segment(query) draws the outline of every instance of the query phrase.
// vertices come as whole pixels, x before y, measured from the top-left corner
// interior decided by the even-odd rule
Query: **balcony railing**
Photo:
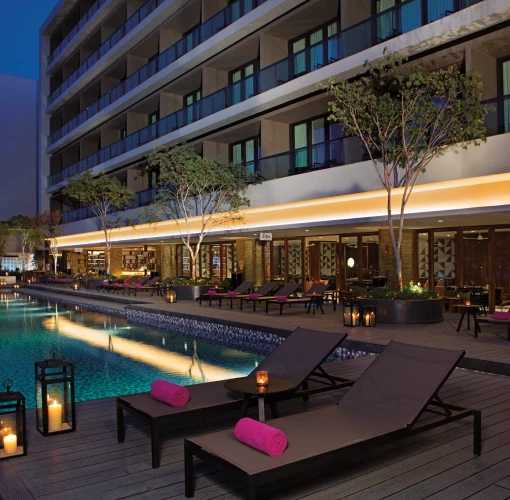
[[[484,103],[490,106],[491,110],[487,114],[485,122],[486,126],[486,136],[492,136],[510,132],[510,95],[508,96],[504,96],[487,100]]]
[[[185,37],[177,42],[162,53],[155,59],[142,67],[119,84],[48,137],[47,145],[50,146],[112,103],[118,100],[130,91],[144,82],[208,39],[268,0],[237,0],[229,5]]]
[[[342,32],[278,62],[244,79],[203,98],[199,101],[167,116],[156,122],[110,145],[55,174],[48,177],[48,188],[66,179],[139,147],[192,123],[274,88],[291,80],[335,62],[353,53],[354,46],[361,51],[383,41],[381,26],[387,26],[382,19],[396,19],[397,32],[392,31],[388,36],[391,38],[411,28],[411,24],[416,27],[416,23],[407,22],[402,24],[403,17],[402,11],[408,13],[412,11],[416,12],[419,19],[422,20],[422,4],[427,0],[409,0],[399,6],[360,23]],[[444,7],[449,6],[454,0],[433,0],[435,5],[441,3]],[[471,0],[472,3],[481,0]]]
[[[128,34],[146,18],[160,5],[167,0],[150,0],[138,10],[94,52],[56,89],[47,97],[48,105],[50,105],[91,67],[109,51],[113,47]]]
[[[62,51],[76,36],[81,30],[84,26],[94,15],[108,0],[96,0],[81,19],[78,22],[63,39],[60,43],[47,58],[47,65],[49,66],[59,55]]]

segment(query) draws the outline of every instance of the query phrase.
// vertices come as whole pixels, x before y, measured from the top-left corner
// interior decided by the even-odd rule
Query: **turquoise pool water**
[[[23,296],[2,295],[0,299],[0,384],[7,378],[14,380],[14,389],[23,392],[27,399],[27,407],[34,407],[34,362],[49,358],[51,349],[56,347],[61,355],[75,363],[76,399],[82,401],[148,390],[155,379],[162,378],[181,384],[192,384],[246,375],[256,367],[262,356],[171,333],[143,327],[129,325],[125,319],[71,307],[36,301]]]

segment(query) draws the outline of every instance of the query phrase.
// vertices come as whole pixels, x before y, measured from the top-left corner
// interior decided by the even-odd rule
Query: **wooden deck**
[[[483,417],[483,436],[482,455],[476,458],[472,453],[472,419],[454,423],[347,458],[331,471],[317,478],[298,477],[295,484],[283,484],[280,491],[259,495],[263,500],[331,500],[335,499],[392,500],[444,499],[499,500],[510,498],[510,379],[504,376],[485,374],[459,369],[454,372],[441,391],[444,400],[481,409]],[[184,499],[183,437],[232,426],[237,414],[195,423],[187,428],[174,429],[164,444],[161,468],[153,470],[150,463],[150,442],[147,429],[128,417],[126,443],[117,444],[114,399],[78,403],[78,429],[76,433],[44,438],[36,432],[33,411],[29,413],[29,456],[0,462],[0,494],[3,500],[114,500],[118,499],[141,500]],[[239,486],[214,468],[201,464],[198,469],[196,500],[235,500],[243,498]],[[332,404],[340,398],[341,391],[313,396],[308,404],[298,401],[289,401],[280,405],[283,415]],[[375,357],[370,357],[329,364],[330,371],[342,376],[357,377]]]

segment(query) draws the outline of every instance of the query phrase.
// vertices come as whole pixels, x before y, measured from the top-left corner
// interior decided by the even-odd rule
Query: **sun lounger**
[[[138,291],[149,291],[153,290],[156,285],[161,279],[162,278],[158,276],[151,279],[147,282],[145,284],[141,284],[141,285],[136,284],[128,288],[129,295],[130,294],[132,290],[133,291],[135,298],[136,296]]]
[[[269,314],[269,304],[278,304],[280,308],[280,315],[283,315],[283,309],[285,305],[291,306],[293,304],[304,304],[307,308],[307,314],[309,314],[311,308],[313,307],[313,315],[315,315],[315,309],[318,308],[324,315],[324,311],[322,306],[323,300],[323,294],[327,289],[329,285],[317,283],[313,285],[302,297],[294,298],[288,298],[284,301],[275,299],[266,301],[266,314]]]
[[[353,381],[329,375],[321,365],[342,342],[346,338],[346,334],[319,331],[297,328],[277,347],[267,356],[250,375],[254,377],[257,370],[266,370],[273,376],[286,378],[294,383],[295,390],[284,393],[284,398],[299,397],[307,399],[309,395],[352,385]],[[191,397],[189,402],[184,407],[176,408],[155,400],[147,393],[117,397],[117,419],[118,441],[123,443],[125,438],[124,415],[125,411],[150,424],[151,428],[152,458],[152,467],[160,467],[160,436],[164,428],[177,423],[194,419],[201,419],[235,410],[241,410],[241,415],[245,414],[250,400],[244,400],[242,395],[228,391],[224,386],[225,380],[187,386]]]
[[[158,296],[162,296],[166,288],[172,280],[172,278],[165,278],[162,282],[158,282],[154,285],[152,286],[150,291],[151,295],[152,296],[153,296],[155,292]]]
[[[96,291],[107,291],[105,292],[116,291],[120,287],[116,286],[115,287],[115,283],[109,283],[106,285],[103,283],[109,281],[105,279],[104,282],[96,287]],[[133,276],[129,278],[123,283],[132,284],[140,277],[138,276]],[[121,288],[123,284],[121,282],[120,286]]]
[[[213,295],[209,294],[203,294],[199,296],[196,300],[201,306],[202,300],[206,300],[209,302],[209,306],[211,306],[213,300],[218,300],[221,308],[221,299],[227,297],[228,297],[228,292],[226,293],[217,293]],[[245,294],[255,285],[256,281],[245,281],[232,291],[236,293],[236,294],[241,295]]]
[[[297,291],[301,285],[301,283],[290,283],[284,285],[276,294],[276,296],[263,296],[256,298],[252,298],[248,297],[240,299],[240,309],[243,310],[243,302],[251,302],[253,305],[253,311],[256,312],[256,304],[265,301],[270,300],[274,300],[278,297],[289,297]]]
[[[278,457],[271,457],[237,441],[232,429],[185,440],[185,485],[187,498],[194,497],[194,472],[193,455],[239,474],[246,480],[247,496],[248,500],[255,500],[258,487],[296,475],[316,471],[319,476],[327,466],[336,463],[350,454],[361,451],[470,416],[474,416],[474,454],[479,455],[481,451],[481,411],[442,402],[437,393],[462,358],[465,352],[403,344],[392,341],[372,363],[337,405],[275,420],[270,424],[285,433],[289,443],[287,449]],[[419,420],[425,411],[430,411],[434,416],[427,419]]]
[[[256,294],[261,296],[269,296],[274,289],[277,288],[280,283],[276,281],[274,282],[267,282],[257,289]],[[230,309],[232,309],[234,300],[241,300],[249,298],[250,294],[245,294],[239,295],[239,294],[234,297],[223,296],[219,298],[219,304],[222,308],[222,300],[226,300],[230,302]]]
[[[144,277],[135,283],[128,286],[123,286],[123,294],[125,294],[127,290],[127,292],[129,296],[131,292],[135,287],[139,286],[143,286],[147,284],[151,279],[150,276],[148,277]]]

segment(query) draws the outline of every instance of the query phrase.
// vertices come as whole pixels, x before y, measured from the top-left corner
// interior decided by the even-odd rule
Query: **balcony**
[[[65,47],[71,42],[87,23],[95,14],[108,0],[96,0],[94,3],[86,13],[79,21],[64,38],[60,43],[48,57],[47,60],[47,66],[49,66],[60,54]]]
[[[48,137],[47,142],[48,147],[56,142],[89,119],[162,70],[231,24],[268,0],[237,0],[211,18],[183,39],[177,42],[162,53],[154,60],[148,63],[111,90],[90,106]]]
[[[491,106],[491,111],[487,114],[485,122],[486,122],[486,137],[507,133],[510,133],[510,96],[504,96],[485,101],[486,104]]]
[[[449,8],[454,0],[434,0],[435,8],[432,13],[423,8],[427,0],[408,0],[408,1],[351,27],[338,34],[265,68],[251,76],[222,89],[189,106],[177,111],[107,147],[48,177],[48,187],[54,186],[68,178],[94,167],[202,119],[316,70],[390,39],[413,30],[427,23],[429,18],[434,21],[441,17],[438,5],[442,5],[443,11],[442,17],[450,14]],[[482,0],[463,0],[457,7],[466,8]]]
[[[49,106],[59,97],[91,67],[122,39],[128,34],[146,18],[158,7],[167,0],[150,0],[144,5],[129,18],[123,26],[122,26],[114,33],[91,55],[56,89],[52,93],[48,95],[47,100]]]

